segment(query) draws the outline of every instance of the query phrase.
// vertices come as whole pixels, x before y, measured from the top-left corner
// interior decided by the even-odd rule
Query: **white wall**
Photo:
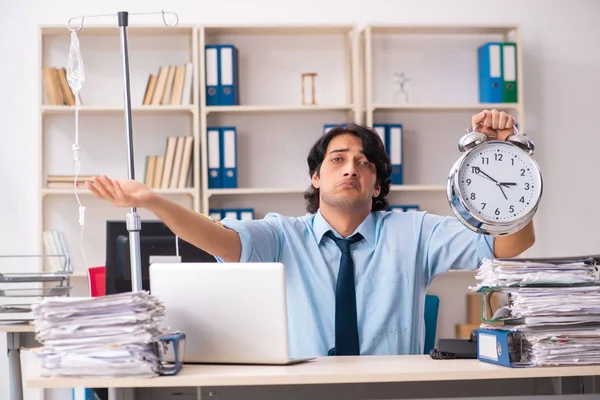
[[[37,226],[39,161],[36,141],[38,129],[38,61],[38,24],[65,24],[70,17],[82,14],[114,13],[120,10],[132,12],[156,11],[162,8],[177,11],[182,23],[364,23],[520,23],[522,27],[526,122],[528,133],[537,146],[536,157],[544,173],[545,191],[536,220],[537,242],[530,254],[537,256],[600,253],[600,239],[596,233],[600,218],[598,207],[599,188],[597,148],[600,144],[596,95],[600,92],[600,29],[596,20],[600,12],[600,2],[591,0],[565,1],[472,1],[427,1],[371,0],[368,7],[365,0],[307,0],[292,2],[270,0],[205,2],[177,0],[165,1],[105,0],[101,2],[86,0],[54,2],[24,0],[19,2],[5,0],[0,15],[0,49],[3,61],[0,65],[0,105],[1,115],[0,178],[3,194],[0,198],[0,254],[34,253],[41,226]],[[5,360],[0,359],[0,398],[8,397]],[[132,17],[130,23],[156,23],[158,17]],[[93,22],[104,23],[106,19]]]

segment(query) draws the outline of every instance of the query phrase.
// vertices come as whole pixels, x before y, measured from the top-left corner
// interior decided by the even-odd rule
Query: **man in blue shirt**
[[[334,128],[317,141],[309,153],[308,161],[312,184],[305,194],[308,214],[303,217],[288,217],[269,213],[263,220],[241,221],[227,219],[215,223],[156,194],[138,181],[112,181],[106,177],[96,178],[88,187],[96,196],[111,201],[115,206],[144,207],[152,211],[181,238],[214,255],[221,262],[282,262],[286,269],[290,346],[291,357],[328,355],[422,354],[424,338],[424,300],[427,287],[436,275],[452,269],[475,269],[482,258],[513,257],[523,252],[535,242],[532,223],[513,235],[494,238],[473,233],[454,218],[433,215],[425,212],[395,213],[387,211],[391,169],[389,158],[379,137],[373,130],[356,125]],[[481,123],[483,132],[503,140],[513,132],[514,119],[503,112],[485,110],[471,118],[473,126]]]

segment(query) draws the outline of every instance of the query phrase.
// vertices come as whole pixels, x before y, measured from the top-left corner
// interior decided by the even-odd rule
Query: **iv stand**
[[[135,176],[132,126],[129,66],[127,30],[129,15],[159,14],[158,12],[150,13],[130,13],[122,11],[117,13],[121,39],[121,47],[123,59],[124,99],[124,107],[125,125],[128,150],[128,176],[130,180],[134,180]],[[140,244],[141,219],[137,211],[136,207],[131,207],[129,212],[126,217],[126,224],[129,234],[131,269],[132,291],[142,291],[142,286],[141,255]],[[68,23],[69,29],[76,32],[80,31],[83,27],[84,18],[93,17],[100,17],[115,16],[113,15],[96,15],[76,17],[70,19]],[[177,14],[173,12],[166,12],[163,10],[159,13],[162,14],[164,24],[169,27],[174,27],[179,23],[179,18]],[[171,14],[176,17],[176,21],[173,25],[169,25],[166,20],[165,14]],[[71,28],[71,21],[77,18],[81,18],[81,22],[78,28]]]

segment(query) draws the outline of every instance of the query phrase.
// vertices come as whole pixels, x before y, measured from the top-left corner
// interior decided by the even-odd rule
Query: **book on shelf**
[[[45,230],[43,233],[43,242],[44,254],[52,256],[56,256],[60,255],[68,257],[69,253],[63,233],[56,230]],[[65,259],[64,257],[48,257],[45,264],[45,270],[50,271],[57,272],[65,270],[66,266],[64,265]]]
[[[146,86],[142,104],[155,106],[162,105],[191,105],[191,94],[193,75],[193,67],[191,61],[183,65],[178,65],[161,66],[156,74],[150,74]]]
[[[77,182],[75,182],[75,175],[48,175],[46,179],[46,188],[51,189],[68,189],[76,187],[74,186],[85,188],[86,182],[92,182],[93,175],[81,175],[77,176]]]
[[[75,98],[68,83],[65,68],[47,67],[43,67],[42,71],[43,73],[43,79],[46,99],[46,103],[50,105],[62,105],[75,106]]]
[[[145,174],[144,181],[145,185],[150,188],[161,189],[181,189],[191,186],[191,170],[193,147],[193,136],[172,136],[167,138],[166,149],[164,154],[158,155],[150,155],[146,156]]]

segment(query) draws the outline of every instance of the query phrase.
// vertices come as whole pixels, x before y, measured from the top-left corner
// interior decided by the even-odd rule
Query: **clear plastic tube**
[[[72,147],[74,167],[75,172],[74,187],[75,196],[78,204],[78,220],[81,227],[80,240],[80,244],[85,266],[88,269],[88,265],[84,249],[84,244],[83,235],[85,219],[85,209],[80,200],[78,192],[78,182],[81,166],[81,158],[80,154],[81,150],[79,143],[79,112],[81,105],[80,96],[80,92],[85,81],[85,74],[83,62],[81,54],[79,40],[76,31],[71,31],[71,40],[68,59],[67,74],[67,81],[75,97],[75,141]]]

